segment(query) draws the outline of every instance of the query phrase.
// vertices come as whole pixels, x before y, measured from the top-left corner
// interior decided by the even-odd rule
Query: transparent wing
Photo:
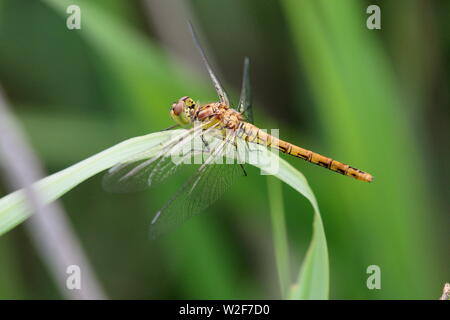
[[[204,210],[214,202],[233,184],[237,177],[243,176],[241,166],[234,160],[232,164],[225,163],[221,164],[217,163],[223,160],[223,156],[231,150],[235,148],[232,141],[235,139],[235,135],[224,140],[220,143],[214,149],[210,151],[210,155],[201,166],[193,175],[155,215],[152,221],[150,229],[150,236],[154,238],[166,232],[175,226],[180,224],[194,215]]]
[[[250,85],[249,64],[249,59],[246,57],[244,61],[243,75],[241,92],[240,99],[237,110],[245,117],[246,121],[253,123],[252,102],[251,89]]]
[[[181,165],[189,161],[194,154],[202,151],[203,145],[193,142],[202,135],[215,130],[215,125],[205,130],[200,126],[195,126],[186,132],[174,136],[168,141],[160,146],[158,151],[151,155],[142,154],[138,155],[126,162],[117,164],[113,167],[104,175],[102,183],[105,190],[110,192],[119,193],[124,193],[140,191],[150,187],[154,187],[176,172]]]
[[[117,193],[130,193],[144,190],[149,187],[153,187],[157,185],[173,174],[180,166],[172,162],[171,157],[161,156],[138,161],[134,161],[117,165],[108,171],[103,178],[103,186],[106,191]]]
[[[209,63],[202,47],[200,43],[193,27],[191,23],[189,23],[189,27],[192,34],[195,45],[199,51],[203,61],[209,74],[214,86],[220,100],[220,101],[228,106],[230,106],[229,100],[226,93],[225,92],[218,79],[215,75]]]

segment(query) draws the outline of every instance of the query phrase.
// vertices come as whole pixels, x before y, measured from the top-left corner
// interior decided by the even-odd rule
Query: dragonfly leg
[[[167,131],[173,129],[174,129],[180,126],[179,124],[175,124],[175,125],[169,127],[162,130],[160,131]]]
[[[207,152],[209,153],[210,151],[208,142],[206,141],[203,134],[201,134],[201,138]]]
[[[246,171],[244,166],[242,165],[244,164],[240,164],[240,166],[243,171],[244,176],[248,176],[247,172]]]
[[[238,161],[241,168],[243,172],[244,177],[245,176],[249,176],[248,175],[243,164],[241,163],[239,162],[241,162],[239,158],[239,153],[237,143],[238,142],[234,141],[233,144],[234,145],[236,149],[236,153],[237,161]]]

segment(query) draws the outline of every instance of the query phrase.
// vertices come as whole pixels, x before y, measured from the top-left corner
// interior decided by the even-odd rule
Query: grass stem
[[[267,176],[268,195],[270,206],[273,240],[274,249],[281,293],[282,298],[286,298],[290,282],[289,252],[288,248],[286,227],[284,213],[282,189],[281,181],[271,176]]]

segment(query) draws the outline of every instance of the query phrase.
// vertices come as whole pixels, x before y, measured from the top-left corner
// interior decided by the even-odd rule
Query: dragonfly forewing
[[[229,163],[229,153],[230,149],[234,148],[234,139],[236,139],[236,135],[232,135],[213,146],[209,151],[209,155],[204,162],[191,177],[155,215],[152,221],[150,229],[150,236],[153,238],[165,233],[174,227],[180,224],[194,215],[203,211],[219,198],[235,181],[237,177],[244,175],[241,166],[238,162]]]
[[[205,130],[200,126],[196,126],[186,131],[181,131],[159,147],[157,152],[149,157],[145,153],[137,155],[127,161],[118,164],[111,168],[103,177],[103,186],[106,191],[117,193],[126,193],[140,191],[150,187],[155,187],[176,172],[181,165],[188,162],[187,160],[195,154],[204,150],[192,149],[200,143],[192,143],[203,135],[209,135],[216,128],[213,126]]]
[[[223,88],[220,82],[213,71],[208,60],[204,51],[201,45],[197,35],[191,23],[189,23],[189,27],[194,41],[194,43],[198,50],[200,54],[204,64],[207,70],[213,84],[220,100],[222,102],[229,106],[230,104],[229,100],[226,93]]]
[[[239,103],[237,109],[245,118],[247,122],[253,123],[252,100],[250,80],[250,70],[249,58],[246,57],[244,61],[242,84],[241,93]]]

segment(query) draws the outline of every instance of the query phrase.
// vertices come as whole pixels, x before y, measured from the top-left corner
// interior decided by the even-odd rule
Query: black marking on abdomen
[[[353,167],[349,166],[349,168],[350,168],[358,172],[358,173],[365,174],[367,173],[363,171]]]
[[[322,161],[318,161],[319,166],[326,167],[324,168],[329,168],[330,163],[327,163]]]
[[[305,155],[299,152],[295,154],[297,155],[296,156],[301,158],[305,160],[308,160],[308,156]]]
[[[290,145],[289,143],[288,148],[286,152],[287,154],[291,154],[292,148],[293,147],[291,143]]]

